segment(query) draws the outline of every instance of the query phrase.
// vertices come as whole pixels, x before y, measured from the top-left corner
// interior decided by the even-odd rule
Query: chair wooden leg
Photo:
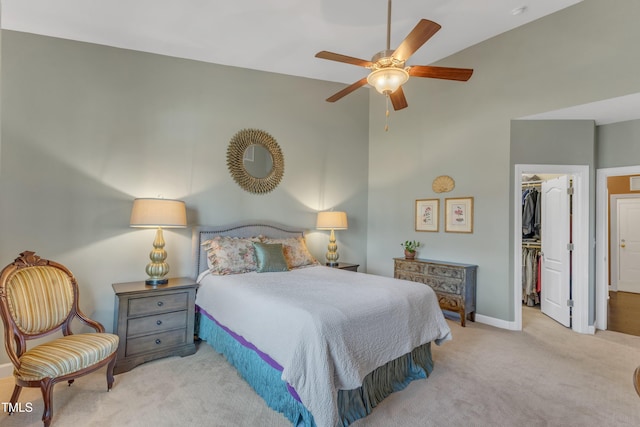
[[[75,379],[70,379],[72,380],[68,380],[68,386],[71,386],[73,384],[74,380]]]
[[[42,420],[44,424],[44,427],[48,427],[50,426],[53,414],[53,387],[55,384],[51,378],[46,378],[41,381],[40,386],[43,396],[44,408]]]
[[[10,400],[11,408],[14,408],[17,402],[22,389],[22,386],[16,384]],[[9,410],[9,415],[11,415],[13,411]]]
[[[116,357],[114,357],[107,366],[106,375],[107,379],[108,391],[110,391],[113,385],[114,381],[114,377],[113,373],[116,361]]]
[[[633,381],[635,389],[638,395],[640,396],[640,366],[638,366],[635,371],[634,374]]]

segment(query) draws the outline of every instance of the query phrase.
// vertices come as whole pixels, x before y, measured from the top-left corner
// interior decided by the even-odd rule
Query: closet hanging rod
[[[522,184],[523,187],[540,187],[543,181],[523,181]]]

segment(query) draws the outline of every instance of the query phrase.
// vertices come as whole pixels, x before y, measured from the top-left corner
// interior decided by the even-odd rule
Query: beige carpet
[[[525,308],[523,332],[512,332],[470,322],[463,329],[455,321],[450,321],[454,339],[440,347],[434,345],[435,370],[427,380],[414,381],[408,388],[387,398],[366,418],[355,423],[353,427],[452,426],[640,426],[640,399],[632,385],[632,373],[640,361],[640,337],[605,331],[592,336],[580,335],[555,323],[535,309]],[[169,358],[144,364],[127,373],[118,375],[112,391],[108,393],[103,373],[90,375],[77,380],[71,387],[59,383],[54,390],[54,427],[81,426],[291,426],[286,419],[268,408],[224,360],[203,342],[195,355],[183,358]],[[33,413],[0,414],[0,427],[41,426],[42,404],[38,389],[24,389],[20,402],[33,402]],[[0,380],[0,402],[8,402],[13,386],[12,378]]]

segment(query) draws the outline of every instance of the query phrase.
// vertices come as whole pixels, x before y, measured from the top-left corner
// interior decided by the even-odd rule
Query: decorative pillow
[[[276,238],[263,238],[262,242],[273,244],[282,243],[284,256],[290,269],[298,268],[300,267],[319,264],[318,263],[308,250],[304,239],[301,235],[297,237],[274,239]]]
[[[260,237],[245,238],[241,238],[225,236],[217,236],[213,238],[202,243],[203,248],[207,251],[207,261],[209,269],[212,274],[221,275],[236,274],[255,271],[257,268],[253,243],[259,241]]]
[[[257,273],[288,271],[289,268],[283,252],[283,245],[279,243],[277,244],[270,244],[255,242],[253,242],[257,264]]]

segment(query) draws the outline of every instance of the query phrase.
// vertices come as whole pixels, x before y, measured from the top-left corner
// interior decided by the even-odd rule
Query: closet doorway
[[[589,167],[580,165],[515,165],[514,200],[514,329],[521,330],[523,301],[528,305],[539,303],[542,312],[567,327],[581,333],[594,333],[594,328],[588,326],[589,267],[588,263],[589,219]],[[539,215],[540,230],[526,226],[528,219],[523,213],[524,191],[529,186],[540,192],[541,208]],[[539,291],[530,283],[531,275],[542,278]],[[533,294],[526,295],[533,289]]]

